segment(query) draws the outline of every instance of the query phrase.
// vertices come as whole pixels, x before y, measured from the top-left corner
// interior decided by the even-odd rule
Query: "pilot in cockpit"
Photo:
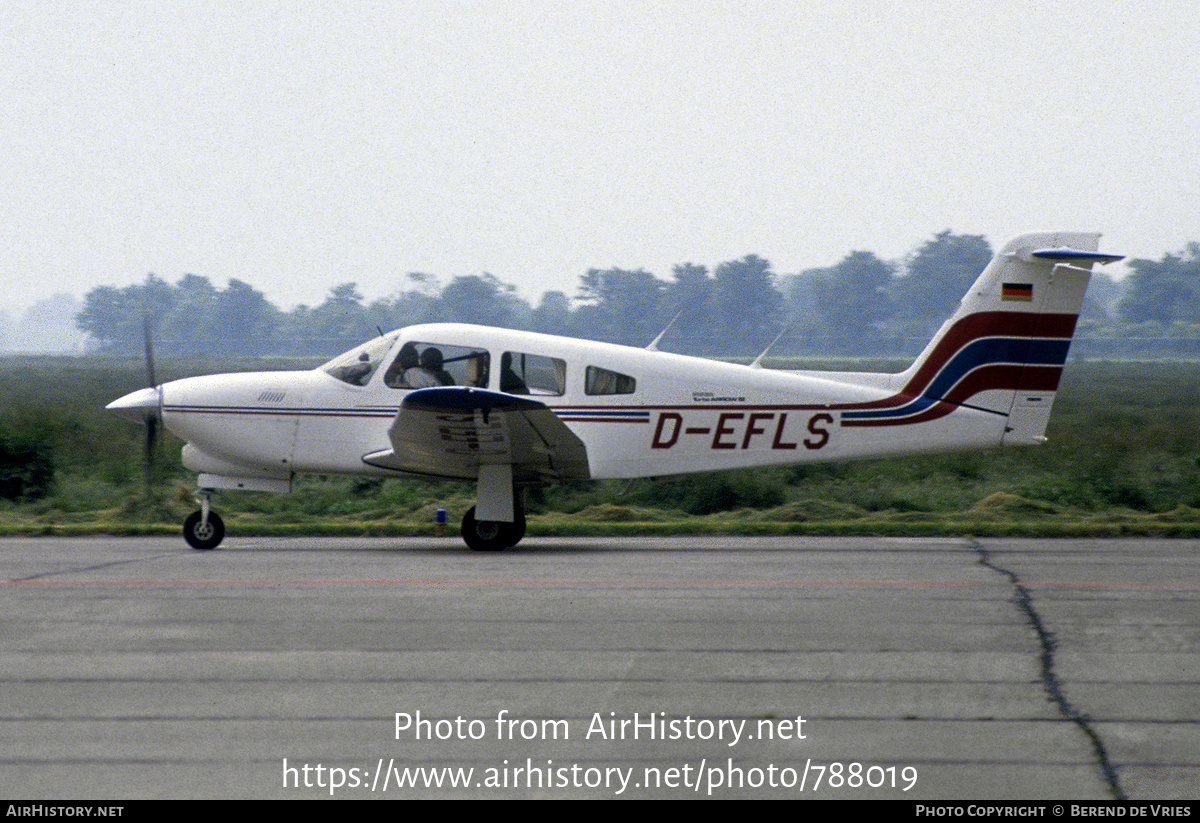
[[[419,357],[416,344],[410,341],[404,344],[400,350],[395,360],[384,375],[385,384],[393,388],[405,388],[410,386],[406,380],[406,374],[409,370],[419,366]]]

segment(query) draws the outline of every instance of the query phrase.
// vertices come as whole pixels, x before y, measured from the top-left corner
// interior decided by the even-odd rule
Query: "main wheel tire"
[[[214,512],[210,511],[206,523],[203,522],[202,511],[196,511],[185,520],[183,530],[185,539],[192,548],[199,550],[210,550],[216,548],[221,542],[225,534],[225,527],[221,518]]]
[[[469,548],[476,551],[499,551],[516,545],[525,536],[526,524],[523,512],[518,508],[515,513],[515,521],[511,523],[496,521],[480,521],[475,518],[475,507],[471,507],[463,517],[462,526],[462,537]]]

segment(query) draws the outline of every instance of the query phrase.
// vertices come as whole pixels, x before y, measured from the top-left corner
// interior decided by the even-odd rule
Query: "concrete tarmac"
[[[194,552],[173,538],[0,539],[3,633],[0,646],[0,796],[40,799],[237,798],[874,798],[911,800],[1197,799],[1200,790],[1200,541],[816,538],[531,538],[505,554],[471,554],[456,539],[230,538],[217,552]]]

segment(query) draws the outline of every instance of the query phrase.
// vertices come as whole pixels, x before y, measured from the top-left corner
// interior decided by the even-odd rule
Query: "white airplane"
[[[477,482],[476,505],[462,518],[462,537],[473,550],[499,550],[516,545],[525,534],[522,489],[572,478],[634,478],[801,463],[988,448],[1041,443],[1093,263],[1109,263],[1123,258],[1097,252],[1099,234],[1026,234],[1004,245],[910,369],[896,374],[779,371],[636,348],[512,330],[457,324],[422,324],[387,333],[311,371],[211,375],[182,379],[133,392],[107,405],[117,414],[153,425],[159,421],[185,441],[182,463],[198,475],[200,509],[184,523],[185,540],[196,549],[213,549],[224,537],[224,525],[209,503],[218,488],[288,492],[297,473],[453,478]]]

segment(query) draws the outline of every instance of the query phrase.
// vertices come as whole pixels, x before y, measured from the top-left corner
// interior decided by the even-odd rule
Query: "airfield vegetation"
[[[1048,431],[1049,443],[1039,447],[839,464],[828,464],[638,481],[577,482],[528,492],[529,533],[563,535],[667,534],[1102,535],[1200,535],[1200,361],[1092,361],[1072,360],[1066,370]],[[146,384],[144,369],[133,361],[47,357],[0,358],[0,534],[177,533],[184,517],[194,509],[194,476],[180,466],[179,441],[164,430],[155,456],[150,496],[144,480],[143,428],[104,411],[105,403]],[[232,535],[364,534],[379,535],[434,534],[437,509],[448,510],[447,534],[456,535],[460,516],[473,504],[474,485],[450,482],[301,477],[290,496],[224,491],[215,503]],[[308,368],[315,362],[276,358],[251,360],[214,359],[159,363],[157,381],[220,371]],[[906,363],[862,361],[833,363],[795,360],[771,364],[783,368],[899,369]]]

